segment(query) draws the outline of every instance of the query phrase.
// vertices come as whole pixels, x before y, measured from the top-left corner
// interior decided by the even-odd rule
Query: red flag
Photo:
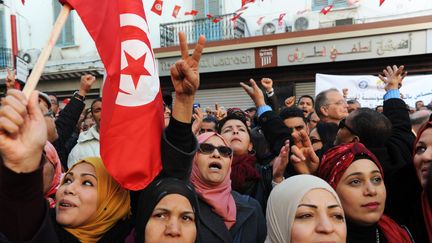
[[[241,13],[238,14],[234,16],[234,17],[230,19],[231,21],[236,22],[237,19],[241,17],[240,16],[243,14]]]
[[[151,11],[160,16],[162,15],[163,5],[163,1],[161,0],[155,0],[155,1],[151,9]]]
[[[322,13],[325,15],[329,12],[330,12],[333,6],[334,5],[329,5],[325,7],[319,12]]]
[[[257,24],[260,25],[262,24],[262,20],[266,17],[264,16],[263,16],[259,17],[259,19],[257,20]]]
[[[235,13],[246,10],[248,7],[249,6],[244,6],[239,9],[235,11]]]
[[[221,17],[217,17],[212,20],[213,23],[217,23],[221,21],[223,18]]]
[[[283,13],[279,15],[278,22],[279,26],[282,26],[283,22],[283,18],[285,17],[286,13]]]
[[[254,0],[242,0],[242,6],[241,4],[242,7],[247,4],[250,3],[252,3],[256,1]]]
[[[185,15],[190,15],[195,16],[199,13],[198,12],[197,10],[192,10],[189,12],[185,12]]]
[[[22,4],[25,5],[25,0],[21,0]]]
[[[174,9],[173,10],[172,16],[175,18],[177,18],[177,16],[181,8],[181,6],[175,5]]]
[[[210,14],[208,14],[206,15],[208,19],[212,19],[214,17]]]
[[[386,1],[384,0],[380,0],[380,5],[378,6],[380,6]]]
[[[107,169],[114,179],[124,187],[131,190],[139,190],[145,188],[160,172],[162,168],[160,147],[163,128],[163,104],[158,76],[154,56],[149,38],[149,28],[144,11],[142,0],[115,1],[107,0],[90,1],[86,0],[64,0],[76,10],[95,43],[107,74],[103,88],[103,100],[100,133],[101,156]]]

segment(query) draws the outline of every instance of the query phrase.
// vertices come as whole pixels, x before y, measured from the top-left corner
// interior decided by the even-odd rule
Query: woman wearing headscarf
[[[199,233],[201,238],[207,242],[263,242],[266,234],[266,230],[264,218],[261,207],[256,200],[248,196],[240,194],[232,189],[230,176],[232,160],[232,150],[229,146],[229,144],[220,134],[209,132],[198,136],[199,149],[194,158],[192,168],[191,181],[198,195],[200,212],[200,224]]]
[[[198,230],[197,227],[199,215],[197,196],[192,186],[187,182],[173,178],[164,178],[162,179],[153,181],[142,193],[138,205],[135,238],[135,243],[146,242],[161,242],[174,241],[188,243],[192,243],[197,241]],[[134,242],[131,238],[128,242]]]
[[[327,242],[344,243],[346,239],[346,231],[345,218],[341,203],[335,191],[328,183],[317,177],[309,175],[296,175],[285,180],[274,188],[271,193],[268,201],[266,213],[267,229],[268,234],[265,243],[313,242]]]
[[[61,179],[62,169],[61,163],[59,157],[55,148],[48,140],[44,148],[45,153],[46,163],[44,164],[43,173],[44,197],[49,201],[50,208],[54,208],[56,203],[55,200],[55,195]]]
[[[362,242],[387,242],[391,243],[412,242],[410,235],[406,228],[401,227],[389,217],[383,214],[386,200],[386,189],[384,183],[384,174],[381,165],[375,156],[360,143],[348,143],[330,149],[323,157],[317,172],[317,175],[329,183],[336,191],[342,203],[347,221],[347,243]]]

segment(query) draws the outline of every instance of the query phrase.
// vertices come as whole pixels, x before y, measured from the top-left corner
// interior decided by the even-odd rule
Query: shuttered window
[[[333,5],[333,8],[343,8],[348,6],[348,4],[346,0],[313,0],[312,3],[312,10],[315,11],[319,11],[325,7],[329,5]]]
[[[221,14],[220,5],[220,0],[195,0],[194,3],[194,9],[198,11],[198,13],[196,17],[194,18],[205,18],[207,14],[212,14],[210,15],[216,16]]]
[[[74,29],[73,16],[73,12],[71,12],[63,28],[59,38],[56,44],[58,46],[68,46],[73,45],[75,44],[74,37]],[[54,20],[54,22],[57,18],[62,8],[62,6],[59,2],[58,0],[53,0]]]
[[[295,86],[295,95],[297,100],[296,101],[297,103],[298,98],[302,96],[303,95],[309,95],[313,97],[315,97],[315,82],[304,82],[300,83],[296,83]]]

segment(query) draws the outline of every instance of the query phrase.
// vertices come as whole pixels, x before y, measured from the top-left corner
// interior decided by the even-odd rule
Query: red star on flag
[[[378,6],[380,6],[386,1],[384,0],[380,0],[380,5]]]
[[[330,12],[333,7],[333,5],[330,5],[325,7],[319,12],[322,13],[325,15],[329,12]]]
[[[148,71],[144,66],[145,60],[147,53],[144,54],[144,55],[137,59],[134,58],[126,52],[125,51],[125,55],[127,60],[128,66],[125,68],[121,70],[121,74],[126,74],[131,75],[136,89],[140,78],[142,75],[151,76],[151,75]]]

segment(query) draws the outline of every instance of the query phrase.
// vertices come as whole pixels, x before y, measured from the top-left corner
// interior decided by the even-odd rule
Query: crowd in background
[[[8,75],[8,92],[0,107],[0,242],[267,242],[274,243],[299,242],[432,242],[432,213],[431,209],[432,189],[432,133],[431,106],[419,100],[413,109],[404,102],[399,91],[407,74],[402,66],[387,66],[379,76],[385,85],[384,103],[374,109],[362,108],[358,100],[346,100],[348,90],[331,89],[323,91],[315,96],[279,97],[270,78],[262,78],[259,86],[253,79],[240,85],[256,105],[244,111],[235,107],[225,108],[215,104],[215,109],[194,106],[194,95],[199,86],[199,61],[205,40],[200,38],[192,56],[183,56],[171,70],[176,102],[164,106],[165,129],[162,138],[162,171],[150,185],[139,191],[129,191],[121,187],[109,174],[100,158],[99,135],[103,99],[96,99],[86,109],[84,100],[96,78],[90,75],[82,76],[78,90],[60,111],[58,97],[36,91],[27,99],[20,90],[15,89],[13,72]],[[285,99],[284,106],[279,108],[277,99]],[[118,161],[127,167],[127,161]]]

